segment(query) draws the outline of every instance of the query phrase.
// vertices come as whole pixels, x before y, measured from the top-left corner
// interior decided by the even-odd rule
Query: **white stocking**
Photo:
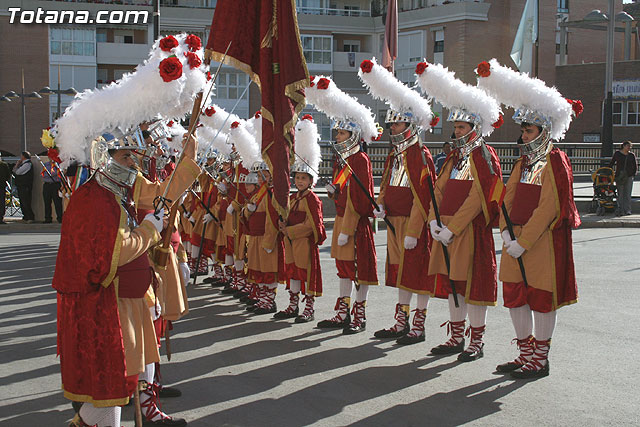
[[[234,267],[235,271],[240,272],[244,270],[244,261],[242,260],[235,260],[234,263]]]
[[[149,384],[153,383],[154,376],[155,372],[155,363],[150,363],[145,366],[145,369],[143,373],[139,374],[139,381],[145,381]]]
[[[346,278],[340,278],[339,282],[340,292],[340,297],[350,297],[351,295],[352,287],[352,283],[350,279]]]
[[[192,245],[192,249],[191,254],[192,258],[197,259],[199,255],[200,251],[200,247],[195,245]],[[197,266],[196,267],[197,269]]]
[[[398,300],[399,304],[404,305],[410,305],[412,296],[413,294],[410,292],[406,290],[402,289],[398,289]]]
[[[118,406],[97,408],[90,403],[84,403],[80,410],[80,416],[85,423],[89,425],[96,425],[99,427],[120,427],[121,407]]]
[[[299,280],[291,279],[289,285],[289,291],[295,294],[299,293],[301,289],[301,283]]]
[[[535,339],[541,341],[545,341],[551,339],[554,331],[557,316],[557,312],[555,310],[547,313],[544,313],[533,311],[535,327]]]
[[[465,321],[467,314],[467,305],[464,296],[459,294],[457,295],[458,297],[459,306],[460,307],[456,308],[453,296],[452,294],[448,296],[449,309],[450,313],[450,321],[455,322]]]
[[[225,255],[225,266],[230,266],[234,265],[233,255]]]
[[[430,295],[426,294],[418,294],[417,299],[417,307],[415,307],[419,310],[423,310],[428,308],[429,298],[430,300]]]
[[[523,340],[527,338],[532,334],[533,326],[533,322],[532,311],[527,303],[525,305],[518,307],[514,308],[510,308],[509,311],[516,334],[517,340]]]
[[[475,328],[485,326],[486,322],[487,306],[473,305],[469,304],[468,307],[468,314],[470,325]]]
[[[362,302],[367,300],[368,293],[369,289],[369,285],[360,285],[356,292],[356,302]]]

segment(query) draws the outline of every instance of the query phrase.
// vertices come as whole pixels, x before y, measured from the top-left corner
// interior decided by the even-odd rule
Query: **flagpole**
[[[539,74],[539,37],[540,39],[539,32],[539,15],[540,17],[539,10],[539,0],[535,0],[536,2],[536,31],[535,54],[535,77],[538,78]]]

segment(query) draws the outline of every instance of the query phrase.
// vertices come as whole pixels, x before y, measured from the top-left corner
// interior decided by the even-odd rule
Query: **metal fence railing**
[[[567,153],[571,161],[574,175],[589,175],[604,164],[609,164],[610,158],[601,158],[601,143],[557,143],[556,146]],[[504,175],[509,175],[514,163],[520,156],[518,144],[510,142],[492,142],[488,144],[495,149],[501,161],[502,170]],[[382,175],[384,168],[384,163],[390,149],[390,144],[385,142],[377,142],[369,145],[367,151],[372,163],[373,175],[377,177]],[[319,172],[324,176],[331,174],[334,151],[327,142],[321,143],[322,161]],[[442,151],[442,142],[430,143],[424,143],[434,156]],[[634,148],[633,150],[637,157],[640,157],[640,148]]]

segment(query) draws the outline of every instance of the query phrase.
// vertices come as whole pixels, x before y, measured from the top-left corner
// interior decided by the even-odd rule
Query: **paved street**
[[[406,347],[371,339],[375,330],[392,325],[396,291],[381,286],[370,291],[367,332],[346,338],[335,331],[315,330],[315,324],[300,325],[245,314],[234,300],[203,284],[189,288],[191,313],[176,324],[171,341],[174,353],[171,363],[163,356],[162,370],[166,383],[179,386],[184,397],[164,400],[164,411],[187,418],[190,426],[321,426],[356,425],[360,426],[547,425],[579,426],[640,425],[638,385],[640,381],[637,358],[640,348],[637,337],[640,263],[636,252],[640,244],[640,229],[582,229],[574,232],[574,247],[581,302],[560,310],[550,357],[551,376],[534,382],[518,381],[493,373],[495,365],[514,358],[517,347],[509,344],[514,335],[507,309],[499,306],[489,310],[484,359],[459,365],[453,357],[435,358],[427,355],[430,348],[444,341],[446,331],[438,326],[447,319],[447,303],[433,299],[428,307],[426,343]],[[56,295],[50,286],[59,236],[56,232],[10,233],[0,230],[0,426],[63,426],[73,415],[70,404],[62,397],[56,349]],[[330,316],[337,293],[337,280],[327,245],[321,251],[326,296],[318,299],[316,320]],[[380,274],[383,278],[385,232],[376,234]],[[123,426],[133,426],[133,410],[129,407],[123,410]],[[281,288],[277,299],[281,308],[287,304],[287,293]]]

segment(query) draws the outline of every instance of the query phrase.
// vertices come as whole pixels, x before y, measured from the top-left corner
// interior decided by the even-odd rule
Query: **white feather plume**
[[[203,112],[200,116],[199,121],[203,126],[197,129],[204,138],[199,138],[199,145],[202,145],[205,152],[212,148],[223,154],[227,155],[231,153],[231,146],[228,141],[228,137],[232,123],[241,120],[237,115],[228,112],[218,105],[208,102]],[[220,134],[216,139],[215,137],[219,130]]]
[[[433,64],[427,63],[427,67],[421,74],[417,76],[417,83],[429,98],[434,99],[448,109],[457,108],[480,117],[482,122],[480,131],[483,136],[487,136],[491,134],[495,128],[492,125],[499,120],[501,112],[499,104],[495,99],[483,91],[474,86],[469,85],[456,78],[454,72],[450,71],[441,64]]]
[[[169,52],[162,51],[156,41],[147,61],[137,66],[134,72],[125,74],[120,80],[100,89],[88,89],[77,95],[55,126],[58,133],[56,141],[59,148],[61,157],[65,162],[74,159],[82,163],[87,162],[91,141],[103,133],[119,129],[125,131],[134,127],[140,123],[161,116],[165,118],[182,117],[189,112],[195,95],[204,88],[206,81],[206,69],[204,65],[191,69],[184,54],[186,49],[185,45],[186,33],[175,36],[180,45]],[[164,82],[159,72],[160,62],[175,54],[182,64],[182,76],[170,82]],[[201,48],[195,53],[202,59],[203,52]]]
[[[305,93],[307,102],[334,120],[345,121],[353,121],[359,124],[362,130],[362,137],[365,142],[370,142],[377,139],[378,135],[378,131],[373,114],[369,108],[361,104],[354,98],[347,94],[337,87],[335,83],[329,78],[324,76],[316,76],[312,82],[313,86],[305,88]],[[324,78],[330,81],[327,89],[318,89],[318,82]]]
[[[500,102],[515,109],[527,108],[543,115],[551,121],[551,139],[558,141],[562,139],[569,128],[572,118],[572,106],[555,88],[546,86],[545,82],[539,79],[530,77],[526,74],[518,72],[507,67],[500,65],[496,59],[490,59],[490,76],[478,78],[478,86],[493,96]]]
[[[321,149],[319,143],[320,137],[317,126],[312,119],[304,118],[298,121],[295,128],[295,145],[296,163],[307,164],[312,168],[311,174],[315,182],[317,178],[317,172],[322,159],[321,154]]]
[[[373,66],[370,72],[364,72],[360,67],[358,74],[361,80],[373,97],[388,103],[391,109],[400,112],[411,112],[416,119],[415,123],[422,128],[426,130],[430,129],[433,114],[428,101],[422,97],[418,91],[413,90],[400,81],[389,71],[377,63],[375,58],[371,58]]]
[[[237,126],[230,129],[229,134],[229,141],[235,148],[240,157],[245,168],[250,169],[254,163],[262,161],[261,149],[259,144],[256,140],[245,120],[239,120]]]

